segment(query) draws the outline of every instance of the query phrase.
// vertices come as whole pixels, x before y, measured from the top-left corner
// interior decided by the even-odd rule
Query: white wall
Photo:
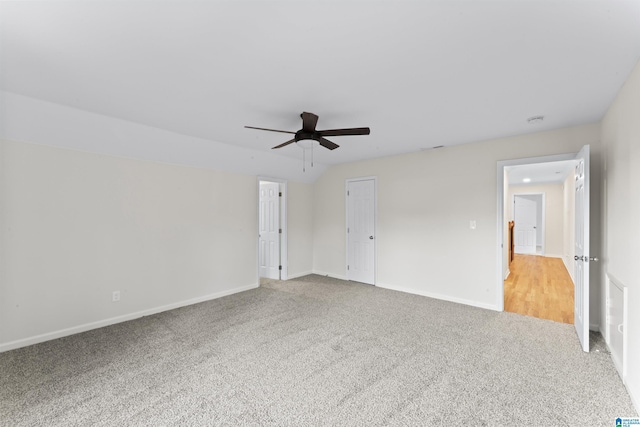
[[[32,144],[1,141],[0,288],[0,350],[7,349],[110,323],[161,309],[232,293],[257,286],[257,190],[255,177],[231,173],[106,156]],[[113,290],[121,291],[121,301],[113,304],[111,297]]]
[[[499,307],[502,283],[497,281],[497,215],[496,164],[501,160],[578,152],[584,144],[590,144],[594,159],[599,159],[599,124],[583,126],[482,142],[334,166],[318,179],[314,188],[314,271],[338,277],[346,276],[345,205],[345,179],[366,176],[378,176],[377,285],[495,309]],[[595,229],[599,233],[599,213],[594,211]],[[469,229],[469,220],[477,221],[477,230]],[[591,198],[599,200],[599,186]],[[596,279],[593,285],[599,295],[599,284]],[[598,319],[599,300],[593,318]]]
[[[608,111],[602,122],[602,139],[604,152],[603,165],[603,191],[602,204],[603,218],[602,225],[603,249],[601,253],[603,277],[607,274],[612,276],[619,283],[628,288],[628,305],[629,309],[627,330],[628,344],[628,360],[626,384],[637,409],[640,413],[640,343],[640,253],[640,170],[640,62],[635,68]],[[605,301],[602,296],[603,311]]]
[[[563,216],[564,200],[563,188],[561,184],[548,184],[544,185],[511,185],[509,188],[508,198],[507,221],[513,220],[513,198],[514,194],[545,193],[545,225],[544,230],[545,256],[561,258],[564,251],[563,235],[564,231]],[[538,245],[542,242],[538,237]],[[538,207],[541,209],[541,203]],[[539,218],[540,223],[542,218]]]
[[[0,90],[0,142],[0,339],[0,351],[41,341],[257,286],[257,175],[279,177],[311,182],[325,170],[320,163],[303,175],[299,160],[187,136],[6,92]],[[312,270],[312,184],[289,181],[289,274],[300,275]],[[111,291],[121,290],[122,301],[111,304]],[[151,152],[153,162],[143,160]]]
[[[312,273],[313,249],[313,188],[312,184],[289,181],[287,186],[288,196],[288,277],[293,278]]]
[[[281,178],[312,183],[326,170],[326,166],[316,161],[313,168],[302,171],[300,152],[294,157],[285,157],[286,152],[279,150],[259,151],[181,134],[44,101],[0,90],[0,139],[31,143],[129,158],[154,161],[250,175]]]

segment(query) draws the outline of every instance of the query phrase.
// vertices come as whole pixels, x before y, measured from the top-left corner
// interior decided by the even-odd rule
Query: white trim
[[[288,280],[288,224],[287,216],[288,198],[288,189],[287,180],[263,176],[257,176],[257,195],[256,195],[258,202],[257,217],[258,229],[259,231],[259,214],[260,182],[263,181],[278,183],[282,196],[280,202],[280,222],[282,230],[280,241],[280,264],[283,268],[280,272],[280,280]],[[257,277],[260,278],[259,255],[260,251],[259,236],[256,243],[257,253],[256,265],[257,271]]]
[[[569,160],[575,159],[576,153],[565,154],[506,160],[497,162],[497,234],[496,257],[497,267],[496,271],[499,290],[495,306],[498,311],[504,311],[504,282],[503,275],[505,270],[503,264],[504,214],[504,168],[510,166],[551,162]]]
[[[347,230],[349,220],[348,216],[349,212],[348,205],[349,207],[348,198],[348,187],[350,182],[354,182],[372,180],[374,181],[374,257],[374,275],[373,286],[377,286],[378,268],[378,246],[377,242],[378,238],[377,232],[378,228],[377,224],[378,216],[378,205],[377,188],[378,190],[377,176],[364,176],[366,177],[349,178],[345,179],[345,231],[344,229],[345,234],[346,258],[345,267],[349,265],[349,248],[348,244],[349,240],[349,236]],[[349,275],[347,270],[345,270],[345,280],[349,280],[348,277]]]
[[[635,389],[631,384],[630,382],[625,382],[625,386],[627,390],[633,405],[635,407],[636,411],[636,412],[640,414],[640,390]]]
[[[490,304],[480,303],[476,301],[453,297],[446,295],[421,291],[409,288],[378,283],[376,286],[382,288],[401,292],[411,294],[427,297],[440,300],[456,303],[494,311],[502,311],[497,306]]]
[[[34,336],[5,343],[0,344],[0,353],[7,351],[64,337],[111,325],[170,310],[199,303],[258,288],[259,284],[250,285],[219,292],[191,299],[165,305],[132,313],[80,325]]]
[[[348,279],[346,276],[340,275],[331,274],[326,272],[320,271],[314,269],[311,274],[314,274],[327,277],[333,278],[341,280],[348,281]]]
[[[565,268],[570,276],[571,280],[575,287],[575,283],[573,277],[573,272],[568,264],[568,259],[567,261],[566,257],[562,256],[563,266],[564,264]]]
[[[609,333],[611,324],[609,310],[611,306],[611,286],[615,287],[622,292],[622,323],[623,327],[622,336],[622,351],[620,365],[612,355],[612,359],[618,371],[623,383],[627,384],[628,346],[628,288],[625,286],[614,276],[606,272],[605,275],[605,303],[606,311],[603,317],[601,314],[601,320],[604,316],[605,321],[603,326],[605,330],[603,335],[610,351],[611,349],[610,345],[611,337]]]
[[[289,274],[288,278],[282,280],[290,280],[298,278],[312,274],[314,274],[313,271],[308,271],[304,272]]]
[[[561,255],[557,254],[548,254],[544,255],[541,255],[547,258],[558,258],[562,259],[565,258]]]
[[[507,279],[511,273],[509,268],[507,268],[506,273],[504,277],[504,280],[508,280]]]

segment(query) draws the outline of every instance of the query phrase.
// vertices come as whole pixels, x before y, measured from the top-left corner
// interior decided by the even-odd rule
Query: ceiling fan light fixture
[[[300,148],[305,149],[310,149],[314,147],[314,145],[319,144],[317,141],[309,139],[304,139],[306,140],[300,140],[296,141],[296,143]]]

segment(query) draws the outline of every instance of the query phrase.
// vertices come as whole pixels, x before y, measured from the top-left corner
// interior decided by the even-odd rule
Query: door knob
[[[575,255],[574,258],[575,261],[580,260],[584,261],[584,256],[579,256]]]
[[[369,236],[369,239],[373,240],[375,238],[373,236]]]
[[[589,257],[589,259],[588,257],[589,261],[598,262],[599,260],[599,258],[597,257]]]

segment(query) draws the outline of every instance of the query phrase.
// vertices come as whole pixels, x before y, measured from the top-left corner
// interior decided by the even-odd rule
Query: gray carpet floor
[[[599,334],[592,352],[583,354],[572,326],[508,313],[501,313],[314,275],[286,282],[266,281],[257,289],[210,301],[0,354],[0,424],[4,426],[186,426],[235,425],[301,426],[308,425],[366,426],[385,425],[412,426],[444,425],[577,426],[611,426],[616,416],[637,416]]]

